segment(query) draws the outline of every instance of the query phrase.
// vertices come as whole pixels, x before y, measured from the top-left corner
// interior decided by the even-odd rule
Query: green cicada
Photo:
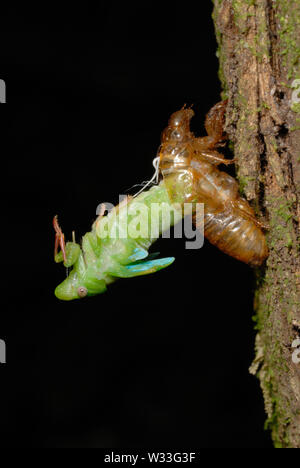
[[[165,186],[163,182],[133,198],[129,199],[117,206],[105,217],[102,212],[93,225],[92,230],[83,236],[81,246],[76,241],[64,243],[64,236],[55,217],[53,222],[56,233],[55,250],[55,261],[64,263],[65,268],[72,268],[70,274],[55,290],[56,297],[62,300],[69,300],[82,298],[86,296],[93,296],[105,292],[108,286],[119,278],[127,278],[154,273],[172,264],[174,257],[156,259],[149,255],[148,251],[153,242],[165,231],[182,218],[182,210],[171,203]],[[58,254],[59,244],[61,249]]]

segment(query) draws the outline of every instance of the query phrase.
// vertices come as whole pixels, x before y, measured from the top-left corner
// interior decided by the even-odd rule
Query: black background
[[[184,250],[185,240],[160,240],[155,247],[164,256],[176,256],[176,264],[156,275],[120,281],[101,296],[69,303],[58,302],[52,291],[64,279],[65,270],[53,262],[54,233],[51,222],[54,214],[58,214],[67,239],[74,228],[78,237],[90,229],[97,205],[103,201],[117,202],[119,193],[152,176],[152,162],[169,115],[185,103],[194,105],[193,130],[202,135],[205,112],[221,98],[210,1],[201,1],[197,10],[192,2],[164,2],[162,6],[150,1],[133,4],[111,2],[89,7],[82,3],[67,10],[51,5],[38,9],[24,5],[23,9],[12,7],[2,17],[1,78],[7,83],[7,104],[0,106],[2,152],[2,269],[8,282],[3,295],[0,325],[1,336],[7,343],[7,365],[1,365],[1,441],[5,446],[56,447],[154,448],[223,447],[240,448],[271,447],[270,436],[263,428],[265,417],[258,381],[247,373],[253,356],[255,334],[251,317],[254,281],[251,269],[218,251],[207,243],[200,251]]]

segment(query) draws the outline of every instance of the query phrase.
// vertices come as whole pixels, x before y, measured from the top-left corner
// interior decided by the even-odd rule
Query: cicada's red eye
[[[82,286],[78,288],[77,292],[79,297],[82,298],[86,297],[88,292],[87,288],[86,288]]]

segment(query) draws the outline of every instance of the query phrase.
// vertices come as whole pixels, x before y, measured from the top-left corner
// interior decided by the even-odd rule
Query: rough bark
[[[299,240],[300,188],[300,105],[292,101],[294,79],[300,79],[300,0],[214,0],[214,19],[219,47],[220,73],[224,95],[229,99],[226,128],[234,150],[241,190],[256,210],[258,216],[270,225],[267,235],[270,254],[265,266],[256,272],[257,284],[254,303],[256,328],[258,332],[256,343],[256,357],[250,371],[258,376],[260,380],[268,416],[266,426],[271,429],[275,447],[300,447],[300,364],[293,362],[292,356],[295,351],[291,344],[300,336],[300,299],[299,295],[300,277]]]

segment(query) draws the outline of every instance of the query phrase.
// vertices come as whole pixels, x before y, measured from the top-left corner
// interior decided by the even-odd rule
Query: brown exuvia
[[[205,125],[208,136],[197,138],[190,130],[190,121],[194,114],[194,110],[185,107],[171,115],[167,128],[163,131],[159,150],[160,164],[160,169],[166,183],[169,194],[173,202],[193,202],[204,203],[204,232],[207,239],[225,253],[237,259],[253,266],[260,266],[269,254],[263,229],[264,225],[256,219],[254,211],[246,200],[240,196],[238,184],[234,178],[218,169],[219,164],[231,164],[234,160],[226,160],[223,155],[216,151],[217,147],[222,145],[225,139],[223,128],[227,101],[223,101],[214,106],[207,115]]]

